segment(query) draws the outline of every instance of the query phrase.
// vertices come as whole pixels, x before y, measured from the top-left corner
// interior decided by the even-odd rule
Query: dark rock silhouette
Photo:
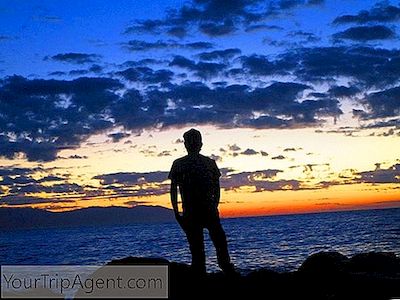
[[[299,270],[301,272],[308,275],[327,276],[333,276],[345,272],[347,267],[346,265],[349,259],[345,256],[337,252],[319,252],[308,257],[300,267]]]
[[[208,273],[202,278],[192,271],[189,265],[173,262],[160,258],[147,258],[129,257],[112,261],[107,265],[122,265],[160,264],[169,266],[170,299],[189,299],[195,297],[199,299],[205,298],[220,299],[316,299],[320,300],[329,299],[390,299],[400,296],[400,259],[392,253],[382,252],[375,252],[358,254],[350,258],[336,252],[322,252],[310,256],[297,271],[281,273],[266,269],[252,271],[245,275],[230,277],[225,275],[221,272],[215,273]]]
[[[371,253],[364,253],[358,254],[352,257],[349,263],[349,270],[352,272],[365,272],[385,274],[394,274],[399,271],[400,265],[400,261],[394,253],[387,252],[381,253],[369,252]]]

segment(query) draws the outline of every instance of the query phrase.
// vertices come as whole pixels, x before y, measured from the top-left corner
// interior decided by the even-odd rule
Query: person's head
[[[201,133],[197,130],[193,128],[186,132],[185,132],[183,136],[184,140],[184,144],[189,154],[198,153],[199,153],[203,144],[202,143],[202,138]]]

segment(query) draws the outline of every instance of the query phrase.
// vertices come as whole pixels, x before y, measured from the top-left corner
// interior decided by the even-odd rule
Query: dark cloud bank
[[[98,197],[104,198],[128,198],[126,204],[132,204],[131,197],[154,196],[169,193],[169,184],[167,180],[168,172],[164,171],[146,172],[142,173],[136,172],[123,172],[98,175],[92,178],[99,181],[101,187],[95,187],[88,185],[84,186],[74,183],[67,183],[68,175],[64,174],[55,175],[53,170],[38,167],[33,169],[25,168],[10,168],[0,169],[0,186],[1,204],[14,205],[23,204],[54,203],[69,203],[74,204],[74,199],[87,200]],[[352,177],[344,177],[337,181],[326,181],[315,183],[294,179],[280,179],[276,177],[284,170],[270,169],[247,172],[237,172],[229,168],[222,168],[221,187],[225,190],[236,190],[242,187],[251,187],[254,192],[271,191],[325,189],[335,185],[364,183],[371,184],[400,184],[400,164],[395,164],[387,168],[381,168],[380,164],[377,164],[375,170],[359,172],[352,171]],[[42,192],[55,194],[51,199],[35,197],[29,194]],[[38,172],[46,172],[51,174],[38,179],[31,177]],[[304,167],[312,172],[312,165],[305,165]],[[135,201],[134,203],[144,203],[141,201]],[[7,188],[7,195],[4,193]]]
[[[146,83],[160,83],[166,87],[161,90],[157,87],[148,87],[145,94],[135,89],[127,89],[119,80],[110,78],[83,77],[72,80],[59,80],[29,79],[18,76],[7,77],[1,82],[0,101],[1,114],[0,119],[0,154],[10,159],[22,153],[31,161],[48,161],[56,159],[59,150],[76,148],[91,135],[105,131],[121,125],[127,130],[139,132],[145,128],[166,128],[180,126],[187,124],[211,124],[225,128],[245,127],[262,128],[293,128],[314,126],[324,122],[321,117],[341,115],[337,100],[329,99],[306,100],[299,103],[299,98],[304,91],[312,88],[308,85],[291,82],[277,82],[262,88],[252,88],[246,85],[233,85],[215,88],[211,88],[204,83],[188,81],[180,84],[173,84],[169,82],[172,72],[146,69],[128,69],[116,74],[126,79]],[[126,136],[119,134],[111,134],[112,141],[117,141]],[[261,117],[254,117],[254,112],[262,113]],[[170,106],[171,102],[176,103],[175,107]],[[122,95],[117,92],[121,90],[125,91]]]
[[[320,5],[324,4],[324,0],[283,0],[269,1],[253,0],[249,1],[237,0],[194,0],[194,1],[186,3],[181,7],[176,9],[170,9],[164,19],[158,19],[136,20],[133,24],[125,29],[125,33],[165,33],[180,38],[187,36],[193,30],[200,32],[209,37],[216,37],[231,34],[241,29],[250,31],[254,28],[270,28],[262,23],[268,18],[280,15],[295,8]]]
[[[83,64],[97,62],[101,57],[102,56],[96,54],[76,53],[60,53],[62,54],[58,54],[51,56],[47,56],[43,59],[46,60],[51,60],[55,61],[62,62],[77,64]]]
[[[399,116],[400,109],[398,80],[400,76],[400,50],[357,46],[350,46],[301,48],[285,53],[274,59],[261,55],[241,56],[238,50],[203,52],[197,61],[181,56],[175,56],[167,63],[166,68],[154,69],[147,66],[130,67],[113,73],[110,77],[82,77],[71,80],[39,79],[30,79],[19,76],[5,77],[0,82],[0,155],[11,158],[22,153],[30,161],[48,161],[56,159],[59,150],[76,148],[91,135],[104,132],[121,125],[125,130],[139,132],[144,129],[178,127],[190,124],[210,124],[223,128],[297,128],[318,126],[324,123],[327,117],[335,118],[341,115],[340,99],[358,97],[358,103],[364,108],[354,110],[354,116],[363,120]],[[289,74],[294,77],[294,81],[266,83],[260,87],[243,84],[229,84],[211,85],[213,78],[222,75],[232,79],[244,77],[256,80],[268,80],[271,76]],[[183,69],[204,81],[177,81],[177,69]],[[326,92],[312,92],[314,83],[327,82],[331,84]],[[348,78],[351,83],[348,87],[335,84],[339,78]],[[127,83],[141,84],[142,90],[127,87]],[[123,137],[113,134],[113,142]],[[374,92],[367,91],[374,88]]]

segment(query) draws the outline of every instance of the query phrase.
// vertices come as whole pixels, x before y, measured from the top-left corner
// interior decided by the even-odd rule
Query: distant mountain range
[[[70,227],[81,226],[104,225],[122,225],[138,223],[143,223],[166,222],[174,220],[174,215],[171,209],[159,206],[137,206],[132,208],[120,207],[93,207],[63,212],[51,212],[39,209],[27,208],[0,208],[0,229],[36,228],[57,227]]]

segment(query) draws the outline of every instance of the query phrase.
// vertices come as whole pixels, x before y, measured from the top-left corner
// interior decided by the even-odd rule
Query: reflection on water
[[[369,251],[391,251],[400,256],[400,209],[362,211],[248,218],[224,219],[223,224],[226,231],[233,262],[241,269],[250,269],[266,267],[278,270],[291,270],[298,267],[309,254],[321,251],[339,251],[346,255]],[[176,223],[165,223],[161,224],[139,224],[123,226],[80,227],[76,228],[17,230],[0,233],[0,264],[67,264],[100,265],[113,259],[129,256],[160,257],[175,261],[189,263],[190,255],[185,237]],[[208,267],[210,271],[217,270],[215,251],[206,233],[206,247],[208,258]]]

